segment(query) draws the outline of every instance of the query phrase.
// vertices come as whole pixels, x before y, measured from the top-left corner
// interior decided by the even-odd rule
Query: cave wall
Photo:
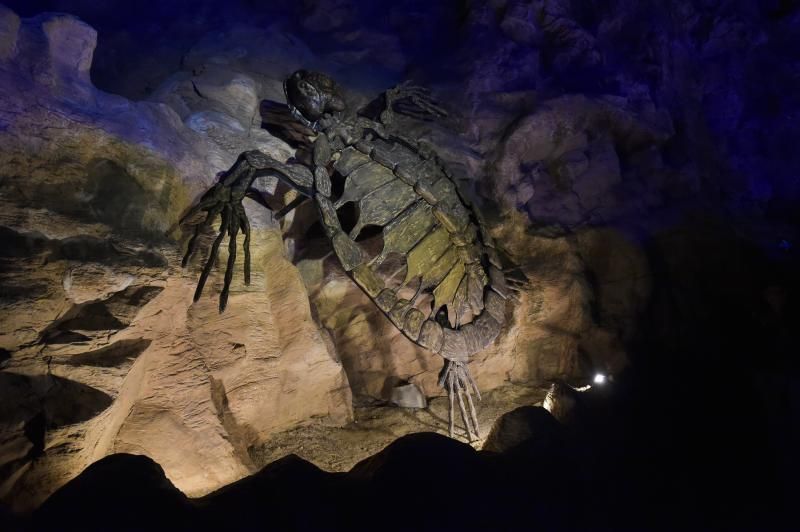
[[[294,150],[261,127],[261,101],[283,101],[281,80],[296,68],[316,68],[335,76],[346,87],[348,102],[358,106],[407,76],[430,87],[451,113],[443,123],[408,123],[409,133],[436,146],[466,193],[487,213],[492,233],[529,281],[497,342],[470,364],[480,389],[559,378],[581,383],[595,369],[614,374],[625,369],[654,285],[650,239],[681,223],[692,233],[688,212],[712,213],[768,254],[795,254],[798,159],[787,139],[798,136],[796,79],[779,59],[794,52],[786,44],[799,14],[781,3],[676,2],[650,7],[637,2],[503,1],[460,3],[394,2],[390,9],[346,1],[277,3],[261,10],[243,1],[221,11],[214,2],[103,6],[77,1],[11,3],[0,11],[0,188],[3,274],[0,319],[3,389],[0,496],[16,508],[30,507],[97,458],[116,452],[145,453],[159,463],[176,486],[190,495],[202,494],[251,472],[250,449],[276,432],[312,421],[341,426],[352,419],[353,401],[384,401],[395,384],[410,381],[430,397],[442,393],[435,384],[442,361],[405,340],[329,258],[326,241],[312,238],[309,216],[299,210],[280,224],[254,204],[245,204],[253,227],[254,280],[248,288],[235,276],[227,313],[215,312],[222,277],[215,267],[203,299],[190,303],[203,253],[185,270],[178,265],[189,234],[176,223],[189,206],[244,149],[259,149],[285,161]],[[656,259],[672,256],[676,249],[666,237]],[[258,186],[276,192],[276,183],[264,179]],[[46,14],[49,9],[80,15]]]
[[[202,256],[187,270],[180,269],[180,251],[171,232],[179,216],[220,170],[228,167],[246,144],[223,147],[183,123],[179,115],[164,103],[132,101],[96,90],[87,77],[97,33],[86,24],[68,15],[45,15],[21,21],[7,9],[3,13],[9,51],[2,64],[3,116],[2,148],[3,256],[2,346],[8,357],[3,362],[3,495],[18,507],[29,507],[94,460],[113,452],[130,451],[155,457],[184,491],[198,494],[247,474],[253,468],[248,450],[272,432],[314,417],[334,425],[352,418],[348,380],[329,336],[314,320],[301,276],[283,254],[283,244],[274,222],[254,212],[253,282],[248,288],[238,284],[230,301],[235,309],[220,316],[213,296],[190,305]],[[278,155],[289,148],[256,133],[249,137],[247,147],[264,149]],[[252,92],[239,95],[235,78],[229,90],[247,104],[257,105]],[[188,122],[201,130],[217,126],[194,115]],[[232,116],[207,111],[234,125],[242,129]],[[215,273],[209,283],[217,293],[222,279]]]

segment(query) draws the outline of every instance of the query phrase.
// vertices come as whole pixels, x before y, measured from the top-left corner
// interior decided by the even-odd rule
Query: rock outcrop
[[[248,452],[272,433],[315,418],[327,424],[345,424],[352,416],[349,384],[329,335],[315,323],[299,272],[286,258],[280,233],[269,217],[253,211],[253,283],[247,288],[237,278],[229,311],[219,316],[213,294],[192,305],[192,295],[203,256],[196,257],[186,272],[179,269],[181,233],[174,229],[178,218],[200,192],[245,149],[258,148],[286,159],[291,149],[250,122],[259,105],[254,82],[242,76],[221,79],[210,74],[198,81],[205,107],[192,100],[190,112],[182,113],[163,103],[130,101],[95,89],[88,75],[97,33],[71,16],[46,14],[22,20],[5,8],[2,14],[0,137],[3,278],[0,341],[3,349],[2,388],[2,496],[14,509],[29,509],[88,464],[114,451],[146,454],[160,463],[173,483],[186,493],[198,495],[248,474],[254,468]],[[214,272],[209,284],[213,291],[222,280]]]
[[[549,448],[554,448],[560,444],[564,437],[558,421],[544,408],[528,406],[529,407],[520,407],[506,414],[497,420],[485,442],[482,449],[487,451],[503,453],[523,444],[529,444],[533,441],[544,449]]]
[[[268,526],[286,530],[372,530],[377,524],[385,530],[435,530],[455,526],[461,529],[505,528],[531,524],[559,529],[582,522],[591,500],[578,495],[565,503],[558,498],[581,474],[573,468],[563,467],[561,478],[547,482],[527,480],[513,471],[528,473],[535,471],[525,459],[534,459],[541,463],[560,458],[555,449],[518,447],[517,454],[490,455],[476,451],[467,445],[437,434],[417,433],[397,440],[382,451],[358,464],[347,473],[329,474],[292,454],[272,463],[255,474],[198,499],[187,499],[170,483],[157,464],[146,458],[124,454],[114,454],[95,463],[51,497],[33,516],[29,524],[33,530],[45,530],[53,526],[72,528],[79,524],[85,530],[101,530],[111,521],[119,530],[136,530],[141,528],[182,530],[213,529],[247,530]],[[447,485],[440,504],[431,505],[409,512],[408,497],[423,490],[428,482]],[[109,489],[121,481],[125,487],[120,491]]]
[[[203,299],[191,305],[195,280],[206,257],[201,252],[184,272],[177,267],[187,235],[176,225],[183,212],[243,150],[258,149],[284,161],[295,153],[291,146],[262,128],[261,101],[283,101],[282,79],[295,68],[321,68],[343,76],[349,104],[363,105],[376,95],[380,76],[366,81],[358,72],[374,62],[395,77],[405,68],[404,39],[353,28],[344,3],[328,21],[315,11],[307,20],[305,30],[331,32],[327,52],[319,52],[276,22],[266,30],[241,23],[204,36],[189,47],[181,66],[137,102],[96,89],[90,78],[97,33],[73,16],[47,14],[23,20],[7,9],[0,12],[0,165],[0,232],[4,267],[0,335],[2,374],[14,392],[4,415],[0,495],[17,508],[31,507],[86,465],[113,452],[144,453],[156,460],[179,489],[194,496],[241,477],[254,469],[251,451],[276,433],[310,421],[340,426],[352,419],[352,396],[358,405],[392,402],[416,407],[443,393],[436,383],[443,361],[411,343],[381,314],[335,263],[326,240],[314,237],[314,211],[306,204],[279,225],[265,209],[246,203],[253,230],[253,283],[247,288],[236,274],[227,312],[218,316],[214,298],[222,282],[215,268]],[[530,90],[493,95],[495,88],[478,70],[466,72],[468,92],[454,100],[454,118],[443,124],[408,122],[408,132],[438,148],[466,194],[489,213],[489,225],[517,276],[528,279],[497,343],[475,357],[470,369],[484,392],[511,382],[537,382],[551,379],[584,380],[593,367],[613,374],[627,365],[626,347],[649,292],[647,261],[629,231],[585,226],[653,207],[660,197],[627,202],[639,193],[622,170],[641,158],[644,169],[660,168],[659,154],[647,155],[671,133],[669,121],[647,103],[571,95],[539,104]],[[536,31],[518,8],[509,9],[501,28],[514,41],[537,43]],[[273,179],[258,184],[280,204],[289,199]],[[564,64],[593,57],[591,39],[581,37],[586,52],[565,55]],[[400,382],[414,388],[413,401],[393,397]],[[417,25],[413,16],[396,11],[397,23]],[[554,28],[575,30],[563,14]],[[491,64],[494,58],[483,54],[476,64]],[[443,85],[438,93],[446,97],[453,88]]]

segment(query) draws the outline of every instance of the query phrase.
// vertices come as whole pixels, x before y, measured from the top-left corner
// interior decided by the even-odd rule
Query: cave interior
[[[457,0],[143,1],[7,0],[0,10],[0,521],[3,530],[605,530],[698,529],[789,530],[798,527],[800,423],[800,275],[800,5],[797,1]],[[290,113],[284,81],[296,70],[320,72],[334,80],[352,118],[375,124],[392,108],[398,149],[432,152],[467,210],[479,241],[497,252],[471,265],[502,270],[508,285],[491,343],[471,351],[465,366],[474,380],[477,438],[439,383],[445,360],[394,325],[395,315],[359,286],[318,202],[270,174],[256,178],[243,204],[250,252],[215,241],[220,219],[186,215],[246,152],[313,168],[325,130]],[[349,161],[377,156],[337,147],[325,173],[343,233],[372,216],[349,244],[374,255],[393,245],[389,227],[413,200],[438,216],[445,208],[393,175],[383,202],[345,201],[366,173]],[[447,276],[423,286],[437,263],[412,263],[410,245],[377,261],[380,286],[418,266],[419,285],[397,293],[432,309],[427,322],[440,329],[473,327],[490,306],[478,296],[472,323],[457,310],[472,297],[467,274],[438,313]],[[415,96],[394,104],[387,91],[408,80],[422,89]],[[181,266],[185,251],[197,243],[195,254]],[[205,291],[192,301],[201,274]]]

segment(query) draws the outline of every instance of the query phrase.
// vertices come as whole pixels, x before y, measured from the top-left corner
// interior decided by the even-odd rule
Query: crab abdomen
[[[320,165],[315,172],[316,198],[322,223],[345,270],[366,294],[410,340],[449,359],[462,361],[493,342],[504,324],[508,293],[492,239],[481,225],[476,212],[462,200],[448,172],[435,156],[424,156],[410,146],[383,140],[361,140],[333,155],[335,162],[326,169]],[[350,203],[356,206],[354,220],[345,220],[343,214]],[[372,238],[360,238],[364,232],[371,232]]]

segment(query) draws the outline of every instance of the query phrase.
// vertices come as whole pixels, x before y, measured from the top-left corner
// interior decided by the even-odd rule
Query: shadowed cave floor
[[[310,424],[277,434],[261,447],[252,449],[250,454],[256,470],[289,454],[295,454],[329,472],[346,472],[359,462],[380,451],[399,437],[418,432],[434,432],[444,435],[448,434],[448,397],[436,397],[429,400],[428,407],[423,409],[403,408],[388,405],[374,406],[355,406],[354,411],[354,421],[343,427],[332,427],[319,424]],[[501,415],[521,406],[541,406],[547,391],[547,387],[516,384],[508,384],[482,394],[482,399],[476,406],[481,432],[481,439],[470,444],[476,449],[481,449],[492,426]],[[459,413],[456,406],[456,434],[461,441],[466,441]]]

